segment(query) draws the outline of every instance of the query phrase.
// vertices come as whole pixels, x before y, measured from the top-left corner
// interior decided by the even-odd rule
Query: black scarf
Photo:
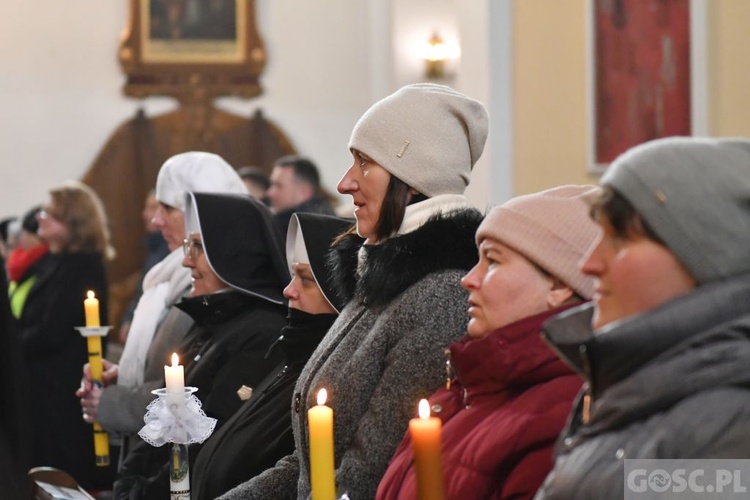
[[[278,348],[281,350],[287,365],[304,364],[309,358],[338,316],[337,314],[311,314],[297,309],[289,308],[288,323],[281,331],[281,335],[268,351]]]

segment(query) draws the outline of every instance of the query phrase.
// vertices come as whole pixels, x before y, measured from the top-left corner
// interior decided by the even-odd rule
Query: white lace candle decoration
[[[137,433],[143,440],[156,447],[171,443],[170,480],[171,500],[190,500],[188,445],[205,441],[212,433],[216,424],[216,419],[207,417],[201,407],[201,402],[194,394],[198,389],[194,387],[185,387],[182,367],[173,359],[173,367],[165,367],[165,374],[170,374],[167,387],[151,391],[158,397],[150,403],[144,416],[145,426]],[[181,386],[181,392],[176,390]]]

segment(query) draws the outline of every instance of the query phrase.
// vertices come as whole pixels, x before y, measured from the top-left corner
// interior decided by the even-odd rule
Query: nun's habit
[[[282,292],[289,280],[289,274],[283,258],[283,240],[268,209],[250,196],[202,193],[188,193],[186,200],[186,234],[200,234],[206,258],[212,270],[227,286],[214,294],[186,298],[176,305],[195,320],[178,355],[185,366],[185,384],[198,388],[196,395],[201,401],[206,415],[218,419],[217,431],[243,403],[243,395],[256,386],[281,362],[281,353],[266,354],[285,324],[286,307]],[[169,492],[169,480],[160,471],[168,462],[168,447],[155,448],[141,442],[126,458],[120,478],[115,485],[116,498],[164,498]],[[190,445],[190,459],[196,458],[199,445]]]
[[[316,214],[299,213],[292,216],[287,235],[287,258],[290,269],[294,262],[309,264],[313,274],[325,297],[337,312],[333,314],[310,314],[294,309],[289,309],[289,325],[284,328],[272,351],[283,353],[284,361],[256,387],[253,395],[227,423],[204,443],[192,470],[192,498],[200,500],[214,498],[271,467],[281,458],[293,452],[294,448],[290,414],[295,383],[304,365],[344,305],[331,288],[325,263],[325,257],[335,237],[353,226],[352,220]]]

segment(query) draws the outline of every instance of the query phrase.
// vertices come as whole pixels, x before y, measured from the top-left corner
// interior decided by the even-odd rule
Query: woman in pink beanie
[[[462,280],[462,285],[469,293],[469,319],[466,336],[451,345],[446,352],[450,374],[446,386],[430,397],[432,413],[443,421],[443,472],[446,497],[456,499],[517,499],[532,498],[552,466],[553,446],[564,424],[574,398],[581,386],[581,379],[568,368],[543,341],[540,335],[542,325],[548,318],[592,298],[593,280],[578,271],[578,263],[599,234],[597,227],[590,219],[585,199],[598,191],[596,187],[569,185],[519,197],[491,210],[477,231],[476,241],[479,251],[479,262]],[[417,479],[411,440],[407,434],[394,456],[377,492],[377,499],[417,499]]]

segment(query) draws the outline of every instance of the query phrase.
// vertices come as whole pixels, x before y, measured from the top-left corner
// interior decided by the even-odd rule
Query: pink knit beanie
[[[536,193],[517,197],[490,211],[478,229],[476,236],[477,244],[489,237],[507,245],[569,286],[583,298],[590,299],[594,291],[593,278],[584,275],[579,269],[580,262],[599,236],[599,226],[589,217],[589,206],[586,200],[595,195],[600,188],[592,185],[565,185]]]

